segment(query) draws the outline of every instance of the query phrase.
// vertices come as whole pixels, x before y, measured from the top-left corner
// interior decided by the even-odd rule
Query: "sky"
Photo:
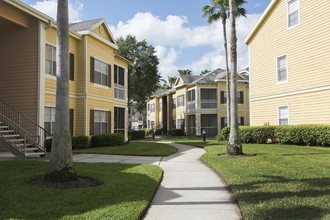
[[[194,75],[198,75],[204,70],[214,70],[218,68],[225,69],[223,43],[222,23],[219,21],[208,25],[207,18],[202,18],[202,8],[206,5],[210,5],[210,0],[69,0],[69,19],[71,23],[81,21],[99,18],[105,18],[109,27],[115,38],[127,36],[129,34],[134,35],[139,40],[145,40],[154,47],[160,62],[158,67],[161,75],[165,80],[169,76],[178,76],[178,69],[190,69]],[[271,0],[246,0],[248,3],[243,6],[247,11],[247,17],[239,17],[237,21],[238,53],[238,69],[244,69],[249,65],[248,48],[243,42],[259,19]],[[56,19],[56,0],[22,0],[22,1]],[[227,23],[229,33],[229,20]]]

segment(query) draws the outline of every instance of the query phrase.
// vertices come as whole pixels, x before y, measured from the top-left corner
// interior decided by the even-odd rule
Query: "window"
[[[288,3],[288,27],[290,28],[299,25],[299,0],[289,0]]]
[[[237,94],[237,98],[238,104],[243,104],[244,102],[244,95],[243,91],[238,91]]]
[[[228,125],[227,121],[227,117],[221,117],[221,128],[227,127]]]
[[[52,46],[48,44],[46,44],[46,57],[45,70],[46,74],[50,74],[51,75],[56,76],[56,47]]]
[[[115,98],[121,99],[125,99],[125,69],[119,66],[115,65],[114,66],[114,75],[115,91]]]
[[[202,134],[203,130],[205,131],[207,136],[216,136],[217,134],[217,115],[215,114],[202,114],[201,117],[201,132]]]
[[[202,109],[217,108],[217,102],[216,93],[216,89],[201,89],[201,107]]]
[[[288,116],[289,118],[288,106],[280,106],[279,108],[278,106],[278,111],[279,125],[288,125]]]
[[[45,130],[51,134],[54,132],[55,120],[55,107],[45,107],[45,113],[44,126]]]
[[[184,106],[184,95],[181,95],[177,97],[177,107],[181,107]]]
[[[150,111],[151,112],[155,112],[155,104],[151,104],[150,108],[151,106]]]
[[[104,62],[99,60],[92,57],[91,58],[91,82],[102,85],[111,87],[111,66]]]
[[[176,100],[175,97],[172,101],[172,109],[176,109]]]
[[[56,108],[54,107],[45,107],[45,112],[44,127],[47,132],[48,132],[47,135],[49,135],[53,133],[54,131],[55,122],[55,118]],[[69,109],[70,128],[70,129],[72,137],[73,135],[74,113],[74,109]]]
[[[177,122],[178,129],[184,129],[185,127],[185,119],[178,119]]]
[[[125,108],[115,107],[114,110],[114,124],[115,122],[114,128],[114,132],[117,133],[124,133],[125,129]]]
[[[196,109],[196,105],[195,98],[196,100],[195,93],[195,89],[188,91],[187,97],[188,99],[188,110],[194,110]]]
[[[161,101],[159,104],[159,112],[161,112],[163,107],[163,103]]]
[[[284,56],[278,57],[277,60],[277,82],[286,82],[287,80],[287,57],[285,54]]]
[[[220,91],[220,103],[222,104],[226,104],[227,102],[227,91]]]
[[[239,126],[244,126],[244,117],[240,117],[239,116],[238,121]]]
[[[109,133],[109,128],[108,124],[109,120],[109,113],[108,111],[104,111],[94,110],[93,113],[94,114],[90,116],[93,117],[94,121],[93,126],[93,134],[104,134]]]

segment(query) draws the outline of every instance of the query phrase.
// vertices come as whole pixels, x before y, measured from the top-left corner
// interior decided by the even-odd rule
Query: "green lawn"
[[[190,136],[180,136],[174,137],[176,136],[170,136],[164,135],[158,140],[165,141],[169,141],[180,144],[184,144],[193,146],[203,148],[207,146],[214,145],[219,145],[219,142],[213,137],[207,137],[205,142],[203,142],[203,138],[202,137]]]
[[[102,182],[102,186],[90,188],[70,189],[58,189],[40,188],[29,184],[28,181],[36,176],[43,175],[47,169],[48,163],[36,161],[1,161],[0,164],[0,219],[88,219],[116,219],[135,220],[139,219],[151,200],[162,176],[162,171],[159,167],[150,165],[127,165],[123,164],[89,163],[74,163],[74,167],[77,173],[82,176],[90,176]]]
[[[175,147],[170,146],[166,144],[151,142],[138,142],[134,141],[122,146],[107,147],[91,148],[86,149],[74,150],[74,153],[82,153],[103,154],[123,155],[144,156],[168,156],[178,151]]]
[[[268,145],[244,144],[243,152],[247,154],[256,154],[256,156],[231,158],[218,155],[225,153],[225,145],[213,145],[205,147],[208,151],[202,158],[203,161],[213,168],[216,172],[220,174],[231,189],[234,195],[237,200],[244,219],[330,219],[330,148],[310,147],[279,145]]]

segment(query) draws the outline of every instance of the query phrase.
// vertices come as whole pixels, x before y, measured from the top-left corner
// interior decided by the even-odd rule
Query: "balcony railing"
[[[202,99],[201,102],[201,109],[204,109],[217,108],[217,100],[215,99]]]
[[[191,101],[188,101],[188,110],[195,110],[196,108],[196,104],[195,100]]]

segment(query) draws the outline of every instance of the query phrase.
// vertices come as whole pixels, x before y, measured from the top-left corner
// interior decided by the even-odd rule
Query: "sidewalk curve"
[[[237,206],[231,195],[227,190],[226,186],[214,172],[198,159],[205,153],[204,149],[178,144],[169,144],[179,149],[178,152],[162,159],[159,165],[164,171],[164,176],[160,186],[156,193],[151,205],[145,216],[144,220],[219,220],[223,219],[228,220],[241,219],[241,215]]]

